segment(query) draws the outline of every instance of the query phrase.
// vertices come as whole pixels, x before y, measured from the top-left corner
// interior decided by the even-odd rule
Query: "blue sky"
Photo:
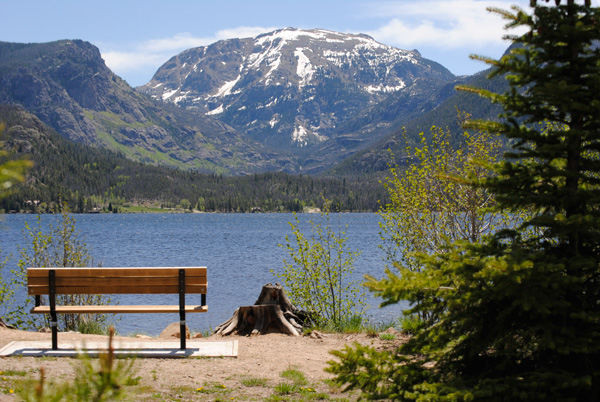
[[[514,4],[528,10],[529,0],[410,0],[388,1],[338,0],[273,1],[269,0],[168,0],[108,0],[98,1],[76,0],[0,0],[0,7],[3,17],[0,23],[0,41],[15,42],[45,42],[63,39],[83,39],[97,46],[108,66],[132,86],[142,85],[149,81],[156,70],[171,57],[186,49],[233,37],[249,37],[283,27],[320,28],[342,32],[370,34],[379,42],[407,50],[418,49],[424,57],[437,61],[458,75],[471,74],[486,68],[481,62],[470,60],[468,56],[474,53],[498,58],[509,44],[502,40],[504,21],[499,17],[486,11],[486,7],[492,6],[507,9]]]

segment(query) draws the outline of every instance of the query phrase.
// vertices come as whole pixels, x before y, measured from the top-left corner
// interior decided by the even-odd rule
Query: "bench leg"
[[[50,313],[51,319],[50,323],[52,332],[52,350],[57,350],[57,314],[55,309],[56,305],[56,277],[55,270],[49,270],[49,295]]]
[[[180,335],[181,333],[180,340],[180,348],[181,350],[185,350],[186,348],[186,326],[185,321],[181,321],[180,328]]]
[[[52,324],[51,322],[52,338],[52,350],[58,350],[57,343],[57,327],[56,322],[55,320]]]
[[[181,269],[179,271],[179,298],[180,332],[180,350],[186,350],[186,333],[185,310],[185,270]]]

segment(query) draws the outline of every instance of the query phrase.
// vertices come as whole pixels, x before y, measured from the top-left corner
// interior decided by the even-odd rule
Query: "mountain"
[[[0,211],[17,211],[40,212],[51,210],[61,201],[67,203],[73,212],[86,212],[117,207],[120,211],[130,206],[195,208],[203,211],[246,212],[259,209],[266,212],[283,211],[302,211],[303,207],[322,207],[325,199],[331,201],[331,208],[347,211],[373,211],[379,207],[378,200],[386,200],[386,192],[374,178],[363,178],[356,180],[327,177],[320,178],[303,175],[293,175],[282,172],[275,173],[269,172],[250,175],[227,176],[201,173],[162,166],[149,165],[129,160],[122,154],[88,145],[71,142],[40,121],[37,117],[17,106],[0,105],[0,118],[5,130],[0,130],[0,145],[9,152],[8,157],[0,157],[0,165],[9,160],[27,158],[34,161],[34,166],[28,171],[26,183],[19,185],[18,191],[0,199]]]
[[[159,69],[147,85],[134,89],[107,68],[97,48],[81,39],[37,44],[0,43],[0,104],[20,105],[69,140],[120,152],[132,160],[177,168],[230,175],[270,171],[310,174],[324,172],[356,174],[385,170],[388,147],[398,147],[400,127],[409,127],[409,137],[417,135],[417,128],[433,124],[442,125],[456,115],[455,84],[469,81],[472,77],[456,77],[441,65],[423,58],[416,50],[406,51],[382,44],[365,35],[344,34],[320,29],[308,30],[286,28],[254,37],[220,41],[207,46],[190,49],[173,57]],[[348,157],[338,170],[331,168]]]
[[[24,44],[0,42],[0,103],[20,105],[37,116],[60,134],[73,141],[120,151],[133,160],[202,171],[232,174],[246,172],[273,170],[296,171],[297,163],[294,157],[281,152],[276,153],[221,122],[189,111],[159,103],[136,91],[106,67],[98,49],[89,43],[79,40],[64,40],[50,43]]]
[[[447,128],[457,136],[463,131],[457,116],[457,111],[466,112],[474,119],[497,119],[502,110],[499,106],[481,98],[476,94],[454,90],[456,85],[466,85],[483,89],[498,93],[505,93],[509,87],[504,75],[488,79],[492,69],[487,69],[471,76],[460,77],[448,84],[438,92],[442,101],[435,107],[425,113],[417,114],[411,119],[400,124],[397,121],[390,133],[368,147],[359,151],[328,170],[328,174],[356,176],[354,175],[372,174],[388,170],[388,164],[390,160],[390,151],[396,155],[396,163],[403,164],[401,157],[407,144],[405,138],[412,142],[417,138],[419,133],[423,132],[427,134],[432,126]]]
[[[425,112],[440,104],[439,90],[456,78],[446,68],[421,56],[417,51],[406,51],[379,43],[369,36],[338,33],[321,29],[305,30],[287,28],[249,38],[223,40],[210,45],[187,50],[175,56],[161,66],[149,83],[137,89],[155,99],[214,117],[260,142],[303,157],[303,168],[321,169],[385,135],[392,122],[409,119],[416,114]],[[392,103],[394,108],[382,113],[383,108]]]

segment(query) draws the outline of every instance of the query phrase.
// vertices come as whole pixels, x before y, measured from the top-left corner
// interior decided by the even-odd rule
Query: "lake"
[[[254,304],[264,284],[278,281],[271,270],[282,271],[284,258],[290,259],[287,251],[277,245],[284,244],[286,235],[293,237],[289,223],[294,219],[292,214],[216,214],[103,214],[75,215],[76,227],[97,263],[107,267],[207,266],[209,286],[207,296],[208,314],[187,314],[187,323],[192,331],[201,331],[213,328],[230,318],[237,307]],[[375,214],[352,213],[348,214],[330,214],[330,221],[336,227],[345,225],[349,248],[363,252],[356,261],[352,280],[361,280],[366,272],[380,278],[384,271],[383,253],[379,249],[379,217]],[[17,245],[25,245],[23,230],[26,222],[35,227],[36,215],[5,215],[0,217],[0,238],[1,258],[12,255],[5,270],[15,267],[19,255]],[[179,321],[178,314],[132,314],[117,316],[116,328],[120,334],[143,333],[155,336],[170,323]],[[119,295],[111,297],[123,304],[178,304],[176,295]],[[367,294],[367,303],[372,306],[367,312],[372,321],[390,321],[399,316],[403,306],[378,307],[380,301]],[[320,221],[319,214],[298,214],[304,234],[309,235],[309,220]],[[42,215],[43,228],[60,217],[50,215]],[[194,304],[194,295],[186,296],[187,303]]]

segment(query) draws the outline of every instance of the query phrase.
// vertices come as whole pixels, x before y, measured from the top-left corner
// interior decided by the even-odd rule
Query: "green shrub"
[[[66,209],[60,214],[60,218],[57,224],[49,223],[47,230],[42,225],[41,216],[37,216],[36,226],[31,227],[26,222],[25,233],[27,244],[20,249],[21,258],[18,263],[18,277],[21,284],[26,285],[26,268],[31,267],[90,267],[96,265],[86,243],[81,240],[75,226],[76,220]],[[112,316],[99,314],[90,315],[82,314],[58,314],[58,321],[59,331],[76,331],[96,333],[105,333],[105,329],[109,324],[108,319]],[[104,305],[110,303],[110,298],[103,295],[56,295],[58,305]],[[36,329],[47,324],[49,317],[28,317],[20,322],[21,326]],[[27,304],[33,304],[33,297],[27,297]]]
[[[417,334],[420,328],[424,325],[424,321],[416,314],[409,314],[405,315],[399,319],[399,322],[403,332],[409,335],[413,335]]]
[[[290,222],[293,235],[292,239],[286,236],[286,246],[292,261],[284,260],[284,271],[280,273],[272,272],[283,281],[287,290],[287,294],[293,304],[300,308],[309,312],[317,327],[333,324],[335,328],[339,328],[346,323],[351,322],[364,314],[365,305],[364,300],[364,292],[357,283],[348,280],[348,276],[352,274],[354,267],[354,261],[361,252],[348,250],[346,234],[339,225],[336,229],[331,223],[329,212],[321,212],[321,223],[309,221],[311,228],[311,236],[307,237],[301,232],[299,218],[295,215],[295,222]]]

